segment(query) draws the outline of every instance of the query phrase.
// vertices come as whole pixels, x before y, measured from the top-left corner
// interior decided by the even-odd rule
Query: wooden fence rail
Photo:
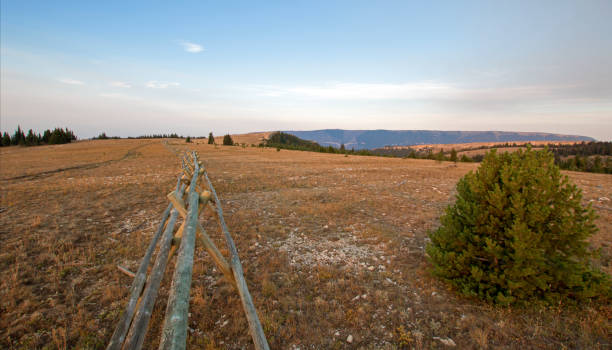
[[[170,203],[164,212],[159,226],[142,260],[131,287],[130,294],[126,308],[107,346],[107,350],[137,350],[142,348],[157,295],[167,264],[178,249],[178,254],[169,294],[159,348],[161,350],[186,348],[189,302],[196,242],[205,248],[218,268],[240,296],[256,350],[268,350],[269,347],[248,288],[236,247],[225,222],[221,205],[216,192],[196,152],[183,154],[182,161],[183,176],[179,176],[175,190],[168,195]],[[199,221],[199,214],[208,207],[212,209],[218,221],[230,254],[228,262],[208,235]],[[148,274],[150,262],[159,241],[155,262]],[[185,220],[175,233],[175,227],[179,215]],[[202,177],[206,180],[206,184],[201,183]],[[208,189],[202,191],[202,185]]]

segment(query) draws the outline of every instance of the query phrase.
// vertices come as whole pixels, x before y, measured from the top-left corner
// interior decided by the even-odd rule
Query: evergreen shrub
[[[226,134],[223,139],[223,145],[230,146],[234,145],[234,144],[233,140],[229,134]]]
[[[537,151],[528,150],[498,155],[494,150],[488,153],[476,172],[470,172],[458,182],[456,202],[448,207],[441,219],[441,226],[430,234],[431,241],[426,249],[433,266],[433,273],[457,288],[464,295],[478,297],[492,303],[504,305],[540,301],[547,303],[557,303],[563,299],[577,301],[598,298],[610,298],[612,286],[608,275],[592,266],[591,259],[595,253],[589,249],[587,239],[598,230],[594,224],[595,214],[590,206],[584,207],[581,203],[582,195],[580,189],[569,181],[568,176],[562,176],[551,152],[547,150]]]

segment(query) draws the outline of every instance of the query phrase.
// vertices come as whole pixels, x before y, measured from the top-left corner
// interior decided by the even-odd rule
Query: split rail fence
[[[183,174],[179,176],[175,190],[168,195],[170,203],[164,212],[160,223],[134,277],[127,305],[107,347],[107,350],[129,350],[142,349],[152,312],[166,267],[175,253],[177,257],[167,304],[159,349],[185,349],[187,338],[189,299],[196,242],[205,248],[217,267],[236,290],[240,296],[254,344],[257,350],[269,349],[269,347],[248,288],[236,247],[225,222],[221,205],[216,192],[196,152],[183,154],[182,163]],[[207,207],[211,208],[220,226],[229,252],[229,261],[224,257],[208,235],[199,221],[199,214]],[[150,261],[158,245],[155,261],[149,272]],[[184,219],[183,223],[174,231],[179,215]]]

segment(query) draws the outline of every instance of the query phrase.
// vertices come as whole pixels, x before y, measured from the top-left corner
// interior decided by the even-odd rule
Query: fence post
[[[167,265],[169,252],[171,247],[174,229],[178,215],[177,209],[173,209],[167,226],[162,237],[156,259],[150,274],[148,284],[144,291],[137,310],[129,333],[125,341],[124,349],[129,350],[141,349],[143,345],[152,311],[165,270]],[[181,186],[179,193],[183,194],[184,186]]]
[[[186,344],[188,320],[189,298],[192,276],[195,242],[195,237],[197,222],[199,214],[199,194],[196,189],[199,172],[199,167],[196,157],[194,153],[194,170],[188,193],[188,201],[189,205],[186,219],[186,224],[181,241],[175,270],[170,291],[159,349],[186,349]]]
[[[250,331],[256,350],[270,350],[251,296],[248,289],[236,247],[224,220],[221,205],[215,190],[205,170],[204,175],[216,206],[218,219],[226,241],[230,255],[230,265],[236,282],[239,295],[243,305],[249,326]]]
[[[157,230],[142,260],[131,287],[130,299],[129,300],[125,311],[112,336],[111,340],[107,346],[107,350],[120,350],[130,326],[138,301],[143,289],[146,279],[147,270],[154,250],[163,230],[172,208],[172,204],[169,204],[162,216],[162,220],[159,225]],[[179,190],[180,182],[180,175],[176,186],[176,190]]]

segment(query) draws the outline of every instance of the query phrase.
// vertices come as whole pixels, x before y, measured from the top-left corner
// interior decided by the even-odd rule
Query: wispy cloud
[[[272,97],[281,96],[295,96],[311,98],[336,99],[410,99],[425,98],[434,95],[446,95],[453,94],[456,89],[449,85],[440,83],[430,82],[423,82],[421,83],[389,84],[385,83],[331,83],[315,86],[299,86],[285,87],[263,86],[257,87],[260,91],[259,95]]]
[[[198,53],[204,51],[204,47],[199,44],[194,43],[185,41],[181,41],[180,43],[183,47],[186,52],[193,53]]]
[[[84,82],[77,80],[69,78],[61,78],[57,80],[63,84],[76,85],[85,85]]]
[[[145,86],[148,88],[160,89],[164,89],[170,87],[176,87],[181,85],[177,82],[170,82],[152,81],[148,81]]]
[[[337,100],[414,100],[479,101],[511,101],[556,98],[561,98],[578,87],[570,85],[530,85],[503,87],[465,87],[453,84],[440,82],[429,82],[416,82],[395,84],[389,83],[331,83],[318,85],[288,86],[255,86],[254,89],[259,96],[276,97],[290,97]]]
[[[113,87],[124,88],[131,88],[132,86],[130,83],[121,81],[114,81],[109,83],[109,85]]]
[[[143,99],[139,97],[132,96],[120,93],[116,93],[112,92],[113,93],[100,93],[98,96],[105,98],[109,98],[116,99],[131,101],[142,101]]]

